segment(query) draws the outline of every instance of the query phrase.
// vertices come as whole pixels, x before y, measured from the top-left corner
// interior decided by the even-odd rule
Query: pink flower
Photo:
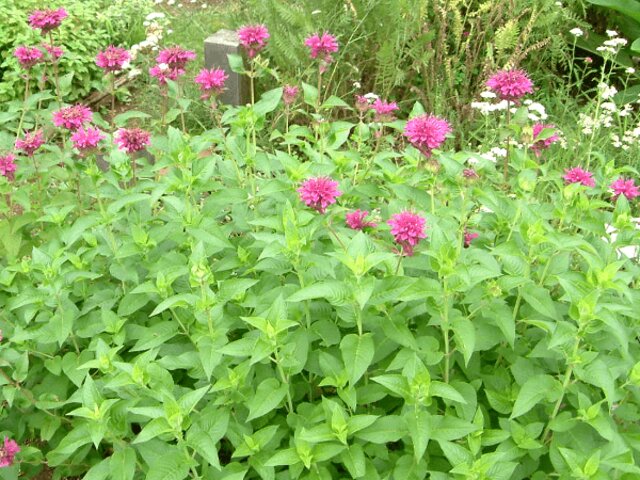
[[[37,64],[42,61],[43,56],[43,52],[39,48],[35,47],[29,47],[24,45],[16,48],[14,54],[21,66],[25,69],[29,69]]]
[[[92,121],[93,115],[92,111],[87,107],[81,104],[77,104],[72,106],[61,108],[60,110],[53,112],[52,119],[55,126],[64,128],[70,130],[76,130],[84,124]]]
[[[590,57],[588,56],[584,58],[584,62],[589,64],[593,62],[593,59]]]
[[[223,69],[202,69],[194,79],[195,83],[199,84],[203,94],[201,98],[207,98],[213,95],[218,95],[224,91],[225,82],[229,77]]]
[[[579,167],[575,167],[570,169],[565,169],[565,174],[563,178],[566,184],[570,184],[577,183],[581,184],[585,186],[593,187],[595,186],[595,182],[593,178],[593,173],[586,171]]]
[[[331,63],[333,59],[331,54],[338,51],[338,45],[336,37],[326,32],[321,35],[317,33],[307,38],[304,43],[304,45],[310,48],[310,55],[312,59],[320,58],[324,65],[320,65],[323,72],[325,67],[325,66]]]
[[[75,131],[71,136],[71,142],[76,149],[82,152],[88,152],[96,148],[101,140],[105,138],[104,134],[99,129],[92,127],[83,128],[83,127]]]
[[[479,176],[477,172],[473,169],[472,168],[468,168],[463,170],[463,177],[469,179],[475,179],[479,178]]]
[[[179,46],[173,46],[160,51],[156,58],[157,64],[166,64],[171,69],[184,69],[188,62],[196,58],[195,52],[186,50]]]
[[[124,66],[131,58],[129,52],[125,49],[111,45],[104,50],[99,52],[96,57],[95,62],[97,66],[108,72],[116,72],[122,70]]]
[[[375,228],[378,225],[374,223],[366,221],[365,220],[369,213],[368,211],[362,211],[358,209],[353,212],[346,214],[346,223],[349,228],[356,230],[362,230],[367,227]]]
[[[609,186],[613,191],[613,200],[617,199],[620,195],[624,195],[628,200],[632,200],[636,197],[640,196],[640,192],[639,188],[635,184],[633,179],[625,179],[624,177],[620,177],[614,182]]]
[[[0,156],[0,175],[6,177],[10,180],[13,180],[16,169],[15,159],[16,159],[15,155],[11,154],[6,154],[8,155]]]
[[[6,436],[4,439],[4,445],[0,449],[0,468],[5,467],[11,466],[14,462],[14,456],[21,451],[17,443],[13,440],[9,439]]]
[[[426,223],[426,219],[408,211],[404,211],[400,213],[392,215],[392,218],[387,222],[391,227],[391,233],[394,237],[395,241],[402,247],[402,254],[412,257],[414,253],[413,249],[422,239],[426,238],[425,227]]]
[[[394,112],[398,110],[399,108],[396,102],[383,102],[378,97],[371,106],[371,109],[375,111],[375,116],[374,121],[379,122],[390,122],[395,120]]]
[[[241,44],[247,50],[249,58],[253,58],[258,53],[266,46],[266,41],[270,36],[267,28],[263,25],[252,25],[248,26],[244,26],[239,29],[237,33]]]
[[[405,127],[404,134],[414,146],[420,150],[427,157],[431,155],[431,151],[441,146],[446,139],[446,135],[451,132],[451,128],[448,122],[445,120],[430,114],[423,114],[408,121]]]
[[[283,88],[283,99],[284,103],[288,106],[294,103],[297,96],[299,92],[299,87],[297,86],[285,85]]]
[[[136,128],[129,129],[121,128],[114,133],[114,140],[120,150],[130,153],[136,152],[144,149],[150,143],[150,133],[146,131]]]
[[[479,237],[479,233],[473,233],[466,231],[465,230],[464,237],[464,248],[468,248],[473,240]]]
[[[559,140],[559,136],[555,133],[545,139],[536,141],[536,139],[541,132],[545,129],[555,129],[555,125],[550,124],[548,125],[537,123],[533,125],[533,138],[534,142],[530,148],[535,152],[536,156],[540,155],[541,150],[546,149],[553,143]]]
[[[43,134],[42,130],[37,130],[37,131],[25,133],[24,138],[16,140],[15,145],[16,150],[21,150],[29,157],[33,156],[34,152],[40,148],[44,143]]]
[[[513,69],[499,71],[490,77],[486,84],[492,91],[498,95],[500,99],[515,102],[528,93],[533,93],[533,84],[527,75],[523,70]]]
[[[64,52],[62,48],[61,47],[45,43],[42,45],[48,53],[50,57],[54,62],[56,61],[63,56]]]
[[[355,95],[355,100],[356,98],[355,105],[356,109],[361,113],[364,113],[368,111],[371,107],[369,100],[366,96],[362,95]]]
[[[342,194],[337,188],[339,183],[327,177],[318,177],[316,178],[311,178],[302,183],[301,187],[297,189],[301,200],[308,206],[315,209],[320,213],[325,213],[327,206],[336,203],[336,198]]]
[[[167,83],[167,80],[175,81],[179,76],[185,75],[185,70],[181,68],[172,68],[165,64],[158,64],[153,67],[149,69],[149,74],[154,77],[156,77],[160,85],[163,85]]]
[[[31,13],[28,20],[30,26],[34,29],[40,29],[42,34],[45,34],[54,29],[60,26],[62,22],[68,15],[64,8],[60,8],[56,10],[36,10]]]

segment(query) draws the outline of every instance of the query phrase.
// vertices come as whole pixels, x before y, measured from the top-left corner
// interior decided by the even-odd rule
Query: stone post
[[[236,73],[231,70],[228,59],[227,54],[243,54],[236,31],[222,29],[206,39],[204,44],[205,62],[206,69],[217,68],[222,68],[229,76],[226,82],[226,89],[219,97],[220,102],[229,105],[244,105],[250,102],[250,91],[249,80],[247,76]]]

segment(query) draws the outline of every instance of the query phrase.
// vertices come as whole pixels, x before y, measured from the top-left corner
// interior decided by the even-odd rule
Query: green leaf
[[[542,287],[532,284],[527,284],[520,289],[520,292],[525,301],[539,313],[552,319],[558,319],[556,308],[554,303],[548,290]]]
[[[186,457],[183,452],[176,448],[171,450],[158,458],[151,464],[145,480],[182,480],[188,476],[190,468],[189,457]]]
[[[162,344],[176,335],[178,330],[178,326],[177,322],[165,321],[144,329],[141,337],[131,349],[130,352],[135,352],[149,350]]]
[[[304,288],[300,289],[286,299],[289,302],[299,302],[314,299],[327,299],[332,305],[342,305],[346,304],[351,295],[350,289],[344,282],[334,281],[330,281],[326,282],[319,282]]]
[[[459,317],[451,320],[451,326],[455,336],[455,342],[458,348],[463,355],[465,363],[467,366],[474,351],[476,338],[475,327],[471,321],[466,318]]]
[[[129,447],[127,447],[116,450],[109,460],[109,468],[111,471],[111,476],[113,480],[133,480],[136,468],[136,453],[134,449]]]
[[[265,466],[271,467],[280,466],[284,466],[295,465],[301,462],[301,460],[298,455],[296,449],[292,448],[279,451],[273,455],[270,459],[265,462]]]
[[[119,127],[123,127],[126,126],[127,121],[131,119],[144,119],[152,117],[150,114],[140,111],[130,110],[123,113],[116,115],[113,119],[114,124]]]
[[[414,410],[407,411],[404,416],[405,424],[413,443],[414,457],[417,462],[423,457],[431,437],[431,432],[432,428],[431,423],[431,417],[429,413],[425,411],[417,409],[412,409]]]
[[[359,478],[364,476],[366,472],[366,461],[363,449],[359,444],[353,444],[346,450],[341,453],[340,459],[345,466],[352,478]]]
[[[227,54],[228,61],[230,67],[233,72],[242,74],[246,73],[242,56],[237,54]]]
[[[549,375],[535,375],[527,380],[522,386],[516,399],[510,418],[516,418],[528,412],[545,397],[556,388],[556,380]]]
[[[316,106],[318,102],[318,92],[317,88],[302,81],[303,95],[304,93],[304,100],[306,104],[312,106]]]
[[[260,100],[254,104],[254,112],[260,116],[264,116],[268,113],[274,111],[277,107],[279,103],[282,96],[283,91],[283,87],[279,87],[272,90],[266,92],[262,95]]]
[[[156,418],[147,423],[132,443],[133,444],[143,443],[152,439],[162,434],[170,432],[174,430],[172,428],[164,417]]]
[[[288,389],[288,385],[282,384],[275,378],[269,378],[260,383],[257,388],[254,397],[248,401],[249,414],[246,421],[250,421],[266,414],[277,408],[286,396]]]
[[[174,295],[166,299],[159,304],[153,311],[149,316],[154,316],[170,308],[177,307],[188,307],[194,305],[198,301],[198,297],[193,294],[180,294]]]
[[[103,480],[107,478],[111,472],[111,468],[109,459],[103,459],[102,461],[96,464],[88,470],[86,474],[83,476],[83,480]],[[129,480],[124,477],[117,477],[112,474],[111,478],[115,480],[116,478],[120,479]]]
[[[633,0],[586,0],[592,4],[602,6],[615,10],[631,18],[640,24],[640,2]]]
[[[436,381],[432,381],[430,387],[429,392],[431,396],[436,396],[447,399],[464,404],[467,403],[463,396],[453,387],[450,385],[442,382]]]
[[[404,423],[402,417],[395,415],[389,415],[391,416],[380,417],[370,426],[356,433],[355,432],[355,437],[368,442],[379,444],[383,444],[397,441],[405,435],[407,431]]]
[[[372,334],[368,333],[361,336],[355,334],[351,334],[344,337],[340,344],[340,348],[344,364],[348,374],[350,384],[353,385],[364,375],[372,361],[375,353],[375,349]]]
[[[334,95],[333,95],[328,98],[328,99],[324,101],[320,108],[323,110],[338,107],[350,108],[350,105],[338,97]]]

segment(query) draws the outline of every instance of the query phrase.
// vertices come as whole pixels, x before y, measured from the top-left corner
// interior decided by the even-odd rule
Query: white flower
[[[600,83],[598,86],[599,91],[600,89],[600,94],[603,99],[609,99],[614,97],[618,92],[616,88],[612,86],[608,86],[608,85],[604,83]]]
[[[606,30],[606,33],[608,37],[613,38],[611,37],[615,37],[619,34],[615,31],[611,30]]]
[[[151,12],[144,18],[149,21],[159,18],[165,18],[165,14],[161,12]]]
[[[167,31],[167,35],[168,33],[169,35],[173,33],[173,30],[172,29],[168,29]]]
[[[496,94],[494,92],[488,91],[484,91],[479,95],[483,98],[488,99],[492,98],[496,98]]]
[[[624,71],[627,71],[625,72],[629,74],[633,74],[635,73],[635,69],[633,67],[629,67]]]
[[[361,87],[361,83],[357,81],[353,82],[353,87],[356,89],[360,89]]]
[[[376,94],[371,92],[366,94],[363,97],[369,101],[370,102],[377,100],[380,97]]]
[[[321,13],[321,10],[315,10],[311,12],[311,15],[316,15]]]
[[[207,4],[204,4],[204,3],[200,6],[204,9],[208,8],[207,7]]]
[[[603,102],[601,105],[602,109],[612,112],[618,111],[615,103],[613,102]]]
[[[165,71],[169,69],[169,65],[165,63],[160,63],[159,62],[158,67],[161,71]]]
[[[494,155],[500,157],[506,157],[507,153],[507,150],[504,148],[498,147],[494,147],[489,151]]]
[[[581,29],[576,27],[576,28],[571,29],[569,33],[576,37],[580,37],[584,35],[584,33]]]
[[[541,119],[537,115],[530,113],[529,112],[528,117],[531,121],[538,121]]]
[[[170,6],[174,4],[175,2],[175,0],[167,0],[167,5],[171,5]]]

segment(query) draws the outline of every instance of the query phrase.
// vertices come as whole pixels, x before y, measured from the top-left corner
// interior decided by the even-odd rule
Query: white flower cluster
[[[497,163],[498,159],[506,157],[507,153],[507,149],[500,147],[492,147],[489,151],[479,154],[480,158],[487,160],[493,163]],[[474,157],[467,158],[470,165],[476,165],[479,163],[479,159]]]
[[[604,41],[602,45],[596,48],[597,51],[614,55],[617,54],[621,47],[626,46],[628,42],[627,40],[621,37],[618,37],[618,33],[615,31],[607,30],[606,32],[609,38],[609,40]]]
[[[523,106],[527,108],[528,112],[528,116],[529,120],[534,121],[546,120],[548,117],[545,107],[541,104],[537,102],[532,102],[534,101],[528,99],[523,101]]]
[[[482,115],[487,115],[493,112],[506,110],[508,107],[508,103],[506,100],[502,100],[501,102],[495,103],[483,101],[479,102],[471,102],[471,108],[479,110]]]
[[[632,129],[626,130],[621,137],[617,133],[612,133],[610,136],[612,145],[617,148],[627,151],[636,146],[640,145],[640,125],[638,125]]]
[[[569,31],[569,33],[576,37],[581,37],[585,34],[584,33],[581,29],[576,27]]]
[[[613,98],[618,92],[616,88],[614,86],[610,86],[603,82],[598,84],[598,89],[600,97],[605,100]]]
[[[165,32],[169,34],[173,31],[166,29],[169,23],[169,22],[164,13],[158,12],[150,12],[145,18],[143,24],[146,28],[146,38],[142,41],[132,46],[130,49],[131,60],[135,60],[138,54],[142,51],[156,51],[159,49],[159,45],[164,36]]]
[[[486,116],[497,111],[504,111],[509,107],[509,103],[505,99],[496,103],[488,101],[477,101],[471,102],[471,108],[479,110],[482,115]],[[526,107],[528,112],[527,116],[532,121],[538,121],[547,119],[548,116],[544,106],[537,102],[528,99],[523,101],[523,107]],[[488,91],[484,91],[479,95],[484,99],[490,100],[496,97],[495,93]],[[518,107],[512,106],[510,110],[514,114],[518,109]]]

